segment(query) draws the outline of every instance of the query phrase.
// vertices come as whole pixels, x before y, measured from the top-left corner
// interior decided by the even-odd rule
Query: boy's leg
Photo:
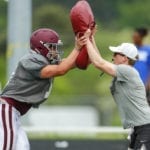
[[[21,130],[20,123],[20,113],[14,108],[6,103],[0,103],[0,149],[3,150],[3,149],[8,150],[19,150],[19,149],[24,150],[29,150],[29,143],[27,139],[26,135],[22,129]],[[18,148],[18,144],[20,143],[19,148]]]
[[[18,139],[16,145],[16,150],[30,150],[30,147],[28,139],[26,134],[22,128],[20,127],[18,130]]]
[[[16,134],[15,149],[13,150],[30,150],[29,142],[27,136],[25,132],[21,126],[20,117],[21,117],[19,112],[15,109],[14,110],[15,116],[14,121]]]

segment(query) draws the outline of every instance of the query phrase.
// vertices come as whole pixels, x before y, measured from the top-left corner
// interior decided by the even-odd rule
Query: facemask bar
[[[44,47],[48,49],[47,57],[51,63],[52,64],[58,64],[62,59],[61,58],[63,54],[63,52],[60,48],[63,44],[59,39],[58,43],[45,43],[42,41],[40,41],[41,45],[42,43]]]

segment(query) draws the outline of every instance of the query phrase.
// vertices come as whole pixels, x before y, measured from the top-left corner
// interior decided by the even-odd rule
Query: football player
[[[19,62],[15,71],[12,75],[6,86],[4,88],[0,96],[0,113],[1,117],[0,126],[0,150],[29,150],[30,148],[28,140],[26,135],[20,125],[20,116],[24,115],[32,107],[37,107],[47,99],[50,93],[52,86],[54,77],[63,75],[71,69],[75,67],[75,61],[81,47],[75,43],[75,47],[66,59],[62,60],[61,58],[62,50],[59,48],[62,46],[62,42],[60,41],[59,36],[53,29],[42,28],[35,31],[31,36],[30,41],[30,45],[31,49],[29,54],[25,55]]]

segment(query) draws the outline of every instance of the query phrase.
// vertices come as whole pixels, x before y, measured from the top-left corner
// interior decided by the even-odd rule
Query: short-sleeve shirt
[[[150,77],[150,46],[148,45],[142,45],[144,46],[137,47],[139,55],[139,60],[136,62],[134,67],[136,68],[139,73],[141,78],[145,85],[146,83],[147,82],[149,77]]]
[[[49,61],[46,58],[39,54],[35,53],[30,53],[22,58],[19,62],[17,67],[15,71],[12,75],[10,79],[3,90],[1,94],[2,97],[9,97],[21,102],[24,102],[29,103],[35,105],[37,105],[41,103],[48,98],[49,93],[52,86],[52,78],[48,79],[44,79],[40,78],[40,75],[41,69],[47,65],[49,65]]]
[[[116,70],[116,77],[113,79],[111,87],[110,86],[111,92],[117,105],[121,116],[122,123],[124,128],[128,128],[141,125],[150,123],[150,108],[147,102],[146,97],[145,88],[143,83],[136,69],[128,65],[126,65],[120,64],[122,65],[117,65],[115,66]]]

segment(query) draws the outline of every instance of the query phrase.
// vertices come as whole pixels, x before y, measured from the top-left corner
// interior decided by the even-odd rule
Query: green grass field
[[[88,134],[64,134],[50,133],[50,132],[45,134],[43,133],[38,133],[40,134],[32,133],[28,133],[29,140],[30,139],[51,139],[55,140],[56,138],[57,140],[61,139],[59,140],[64,139],[70,139],[75,140],[73,139],[77,140],[75,139],[90,140],[126,140],[127,138],[127,134],[111,133],[92,134],[86,133]]]

